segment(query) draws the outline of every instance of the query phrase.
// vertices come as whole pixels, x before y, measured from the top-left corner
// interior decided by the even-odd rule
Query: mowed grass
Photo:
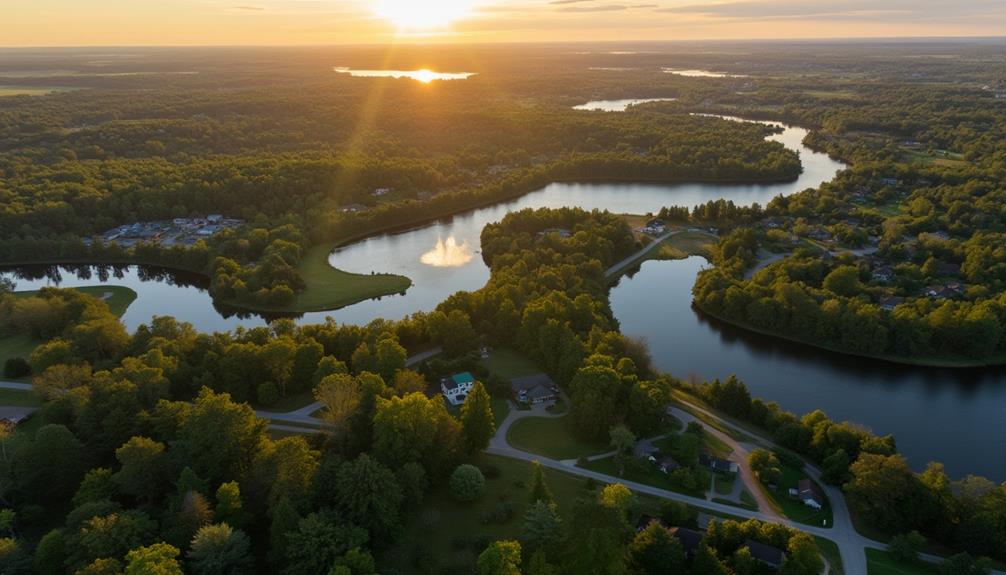
[[[484,455],[476,463],[479,467],[492,466],[500,471],[499,477],[486,480],[486,491],[479,500],[471,503],[459,503],[451,495],[446,481],[441,482],[432,489],[421,506],[405,520],[405,528],[392,547],[379,558],[379,572],[417,573],[414,557],[419,554],[434,558],[439,568],[464,563],[469,569],[488,542],[503,539],[519,540],[524,514],[529,504],[529,488],[533,465],[528,462]],[[587,491],[586,479],[544,467],[545,480],[556,501],[560,516],[569,522],[577,500],[581,497],[593,497],[597,492]],[[504,503],[510,505],[512,510],[509,519],[502,522],[485,521],[485,516]],[[639,511],[653,515],[658,514],[659,500],[638,494]]]
[[[510,445],[521,450],[558,460],[573,459],[603,453],[609,450],[607,442],[590,442],[579,439],[572,431],[572,418],[567,416],[558,418],[530,417],[518,420],[508,429],[507,440]]]
[[[809,478],[804,472],[791,466],[781,464],[782,477],[776,490],[770,489],[766,486],[762,486],[772,505],[784,515],[790,519],[808,525],[821,526],[826,521],[827,528],[834,526],[832,509],[825,492],[817,482],[812,481],[825,501],[824,509],[816,510],[803,504],[799,499],[789,497],[788,492],[789,488],[797,488],[799,480]]]
[[[413,284],[409,278],[392,274],[355,274],[336,269],[328,263],[328,257],[333,248],[333,244],[323,244],[310,248],[299,264],[298,269],[305,283],[305,289],[288,305],[268,309],[279,311],[304,312],[333,310],[369,299],[405,292]]]
[[[838,545],[834,541],[818,536],[813,536],[816,542],[822,556],[831,566],[830,575],[844,575],[844,567]]]
[[[613,456],[591,461],[579,467],[629,481],[683,494],[701,499],[706,499],[706,492],[708,485],[703,485],[695,490],[687,490],[679,487],[672,482],[667,475],[662,472],[653,464],[647,462],[643,465],[630,462],[626,467],[624,475],[620,475],[617,464]]]
[[[709,235],[695,232],[685,232],[671,237],[664,241],[661,245],[659,250],[653,253],[660,259],[683,259],[692,255],[711,256],[713,248],[718,240]]]
[[[32,392],[0,388],[0,405],[4,406],[25,407],[36,407],[41,405],[41,400]]]
[[[41,87],[19,86],[0,86],[0,97],[19,96],[42,96],[56,92],[72,90],[65,88]]]
[[[897,561],[891,556],[889,552],[875,549],[866,549],[867,561],[868,575],[936,575],[939,571],[936,565],[924,562],[919,562],[911,564],[902,563]]]
[[[20,357],[27,359],[35,348],[43,342],[34,338],[27,334],[15,334],[4,337],[0,337],[0,370],[2,370],[3,366],[7,360]]]
[[[507,348],[498,348],[492,350],[488,359],[481,360],[480,364],[491,373],[507,380],[536,374],[541,372],[537,365],[520,353],[514,350]]]

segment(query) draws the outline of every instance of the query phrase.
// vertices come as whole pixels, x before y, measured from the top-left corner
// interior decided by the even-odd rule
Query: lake
[[[446,73],[436,72],[426,69],[409,71],[399,70],[361,70],[344,67],[334,67],[333,70],[337,73],[348,74],[353,77],[376,78],[391,78],[395,79],[406,78],[418,81],[424,83],[430,83],[434,81],[438,81],[465,80],[475,75],[475,73]]]
[[[676,101],[676,98],[652,98],[648,99],[630,99],[593,101],[585,104],[573,107],[577,110],[588,111],[622,112],[626,111],[629,106],[652,102],[667,102]]]
[[[922,469],[930,459],[942,461],[951,475],[980,474],[1001,482],[1006,475],[1006,367],[962,370],[903,366],[875,360],[833,353],[743,330],[712,318],[692,307],[691,291],[697,273],[708,263],[701,257],[677,261],[648,261],[633,275],[623,277],[611,293],[611,306],[624,334],[647,339],[656,367],[685,379],[695,374],[705,380],[735,374],[747,384],[754,396],[778,402],[782,407],[800,414],[820,408],[834,419],[860,422],[880,434],[894,434],[899,448],[915,469]]]
[[[748,77],[745,75],[741,75],[695,69],[678,69],[664,68],[662,72],[685,77],[725,78],[741,78]]]

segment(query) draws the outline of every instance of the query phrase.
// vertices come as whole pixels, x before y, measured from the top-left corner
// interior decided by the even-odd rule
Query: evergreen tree
[[[530,499],[532,503],[543,501],[549,504],[554,504],[554,498],[545,481],[543,470],[541,465],[538,461],[534,461],[532,475],[530,493]]]
[[[471,454],[476,454],[486,449],[496,429],[490,396],[481,382],[476,381],[461,408],[460,420],[466,449]]]

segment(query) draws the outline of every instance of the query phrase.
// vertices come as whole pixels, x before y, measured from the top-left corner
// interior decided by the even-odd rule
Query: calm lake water
[[[577,110],[590,111],[621,112],[626,111],[629,106],[652,102],[665,102],[676,101],[676,98],[652,98],[648,99],[630,99],[593,101],[585,104],[573,107]]]
[[[625,335],[647,339],[656,366],[686,379],[695,374],[705,380],[735,374],[747,383],[753,395],[778,402],[784,408],[800,414],[820,408],[834,419],[859,422],[881,434],[894,434],[900,450],[918,470],[931,460],[943,461],[951,475],[980,474],[998,481],[1006,480],[1006,368],[959,370],[903,366],[824,351],[742,330],[711,318],[691,306],[691,290],[697,273],[708,263],[701,257],[693,257],[682,261],[646,261],[634,275],[623,277],[611,293],[611,305]]]
[[[697,69],[678,69],[664,68],[662,72],[687,77],[725,78],[739,78],[748,77],[745,75],[741,75]]]

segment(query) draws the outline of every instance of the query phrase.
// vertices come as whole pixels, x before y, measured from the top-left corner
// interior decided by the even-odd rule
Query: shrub
[[[463,502],[469,502],[477,500],[483,494],[485,487],[485,478],[480,470],[473,465],[467,464],[462,464],[457,467],[450,477],[450,489],[455,498]]]
[[[16,379],[25,377],[31,374],[31,368],[28,362],[23,357],[14,357],[6,360],[3,373],[5,378]]]
[[[483,474],[486,479],[496,479],[501,475],[501,471],[498,467],[494,465],[489,464],[483,466],[480,468]]]
[[[271,406],[276,404],[280,398],[280,394],[277,384],[270,382],[260,384],[257,391],[257,399],[259,404],[265,406]]]

